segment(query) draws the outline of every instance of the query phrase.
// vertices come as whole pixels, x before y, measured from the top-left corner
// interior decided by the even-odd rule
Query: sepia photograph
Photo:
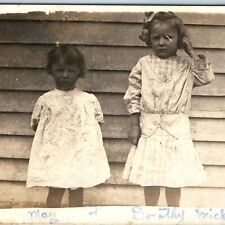
[[[57,220],[49,210],[53,208],[60,214],[65,215],[69,212],[85,217],[84,209],[88,208],[88,215],[97,215],[99,209],[105,216],[113,212],[117,215],[130,212],[131,224],[147,224],[150,219],[156,224],[192,224],[185,214],[185,208],[196,220],[195,224],[225,224],[225,134],[225,6],[116,6],[34,5],[26,6],[12,5],[2,7],[0,11],[0,178],[0,214],[2,209],[12,210],[27,209],[28,222],[53,223],[66,222]],[[111,220],[97,223],[91,219],[92,224],[127,224],[123,216],[115,218],[111,215]]]

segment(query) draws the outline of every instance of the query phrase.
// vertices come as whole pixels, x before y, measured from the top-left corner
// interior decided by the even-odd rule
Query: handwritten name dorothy
[[[190,210],[179,208],[159,208],[156,210],[148,210],[144,208],[138,206],[134,206],[131,210],[132,214],[132,219],[135,220],[171,220],[176,221],[176,224],[182,224],[183,221],[187,221],[191,218],[199,220],[204,220],[219,221],[224,222],[223,224],[225,224],[225,208],[217,209],[211,209],[213,208],[205,209],[194,209]]]

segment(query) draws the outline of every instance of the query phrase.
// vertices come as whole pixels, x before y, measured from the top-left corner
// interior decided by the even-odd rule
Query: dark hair
[[[143,31],[139,38],[143,41],[149,46],[151,47],[151,39],[150,39],[152,27],[157,23],[160,22],[164,22],[169,24],[173,26],[177,30],[178,34],[178,48],[183,48],[183,43],[182,41],[184,37],[188,38],[188,34],[187,33],[184,25],[181,19],[178,17],[172,12],[163,12],[161,11],[156,13],[150,12],[145,13],[145,14],[148,19],[148,22],[144,21],[143,28],[147,31]]]
[[[70,64],[75,64],[79,67],[80,71],[79,77],[84,77],[85,71],[86,71],[86,67],[84,57],[82,53],[74,46],[70,45],[59,45],[50,50],[47,57],[48,62],[47,63],[47,71],[50,75],[52,71],[52,64],[54,63],[58,63],[62,61],[65,63]]]

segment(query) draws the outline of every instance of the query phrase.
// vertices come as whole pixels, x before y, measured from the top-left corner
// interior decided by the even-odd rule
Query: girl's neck
[[[68,87],[68,88],[56,86],[56,88],[54,89],[61,91],[67,92],[75,90],[76,89],[75,85],[74,87]]]
[[[156,58],[163,60],[166,60],[173,59],[177,57],[177,53],[168,57],[164,58],[162,58],[156,55],[154,51],[153,54]]]

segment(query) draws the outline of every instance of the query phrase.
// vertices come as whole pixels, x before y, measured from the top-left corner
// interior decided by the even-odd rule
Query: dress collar
[[[177,59],[179,56],[177,54],[173,56],[171,56],[167,58],[164,59],[159,57],[154,53],[151,55],[154,59],[154,60],[161,61],[172,61],[177,60]]]
[[[55,88],[55,91],[59,93],[68,94],[72,93],[78,90],[77,89],[76,86],[74,89],[70,90],[62,90]]]

